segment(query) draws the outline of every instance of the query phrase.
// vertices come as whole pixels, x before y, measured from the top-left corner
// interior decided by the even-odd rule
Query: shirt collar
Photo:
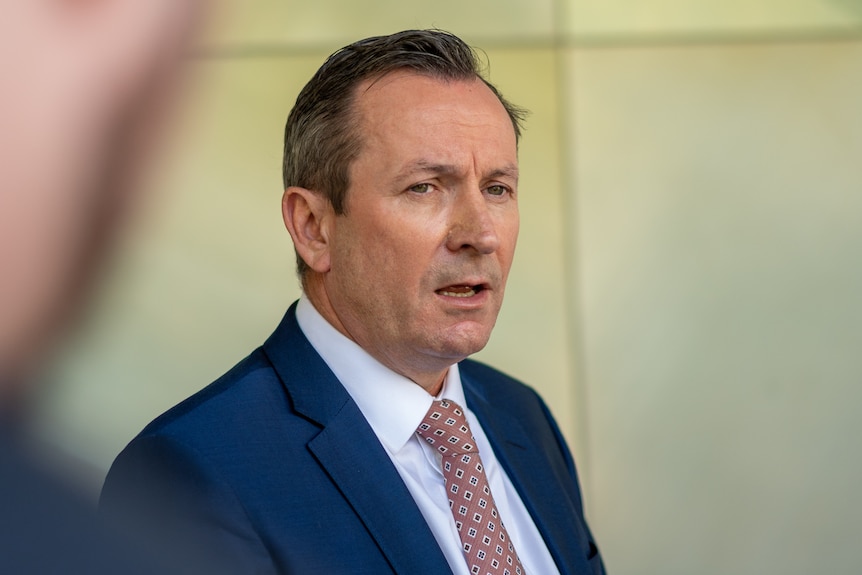
[[[400,451],[412,437],[434,400],[446,398],[466,407],[457,363],[450,366],[443,387],[437,397],[433,397],[413,381],[393,371],[375,359],[357,344],[338,331],[320,314],[304,294],[297,305],[296,316],[300,328],[313,347],[333,372],[351,396],[385,448],[394,454]]]

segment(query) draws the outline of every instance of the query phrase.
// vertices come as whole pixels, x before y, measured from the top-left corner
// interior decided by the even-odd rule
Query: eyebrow
[[[408,163],[396,175],[396,180],[408,179],[416,173],[432,173],[436,175],[449,176],[453,176],[458,174],[460,170],[454,165],[437,163],[423,159]],[[484,175],[485,178],[492,178],[505,177],[513,179],[517,182],[519,175],[519,171],[517,165],[511,164],[507,164]]]

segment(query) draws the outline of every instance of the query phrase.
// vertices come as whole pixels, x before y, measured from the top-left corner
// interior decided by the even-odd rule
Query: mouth
[[[452,285],[436,290],[436,293],[443,296],[459,298],[468,298],[473,297],[488,288],[483,284],[477,284],[475,285]]]

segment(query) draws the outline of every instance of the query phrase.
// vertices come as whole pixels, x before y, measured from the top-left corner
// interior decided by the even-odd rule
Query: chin
[[[455,359],[459,361],[484,349],[490,337],[490,332],[483,330],[482,333],[466,334],[460,334],[460,337],[450,338],[444,343],[444,354],[448,357]]]

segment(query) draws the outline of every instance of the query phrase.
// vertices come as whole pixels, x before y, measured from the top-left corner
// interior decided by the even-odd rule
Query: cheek
[[[334,252],[333,269],[340,271],[341,281],[345,287],[355,292],[373,292],[380,298],[391,299],[398,288],[408,283],[415,257],[410,253],[410,244],[385,226],[373,231],[366,226],[361,229],[345,230],[340,247]]]
[[[431,232],[432,224],[426,220],[407,223],[401,221],[381,223],[379,228],[372,234],[367,245],[374,251],[381,265],[390,268],[394,275],[406,277],[418,277],[431,265],[438,245]]]
[[[519,231],[519,219],[516,212],[514,217],[508,219],[501,227],[501,246],[500,251],[502,260],[507,271],[513,261],[514,253],[516,248]]]

